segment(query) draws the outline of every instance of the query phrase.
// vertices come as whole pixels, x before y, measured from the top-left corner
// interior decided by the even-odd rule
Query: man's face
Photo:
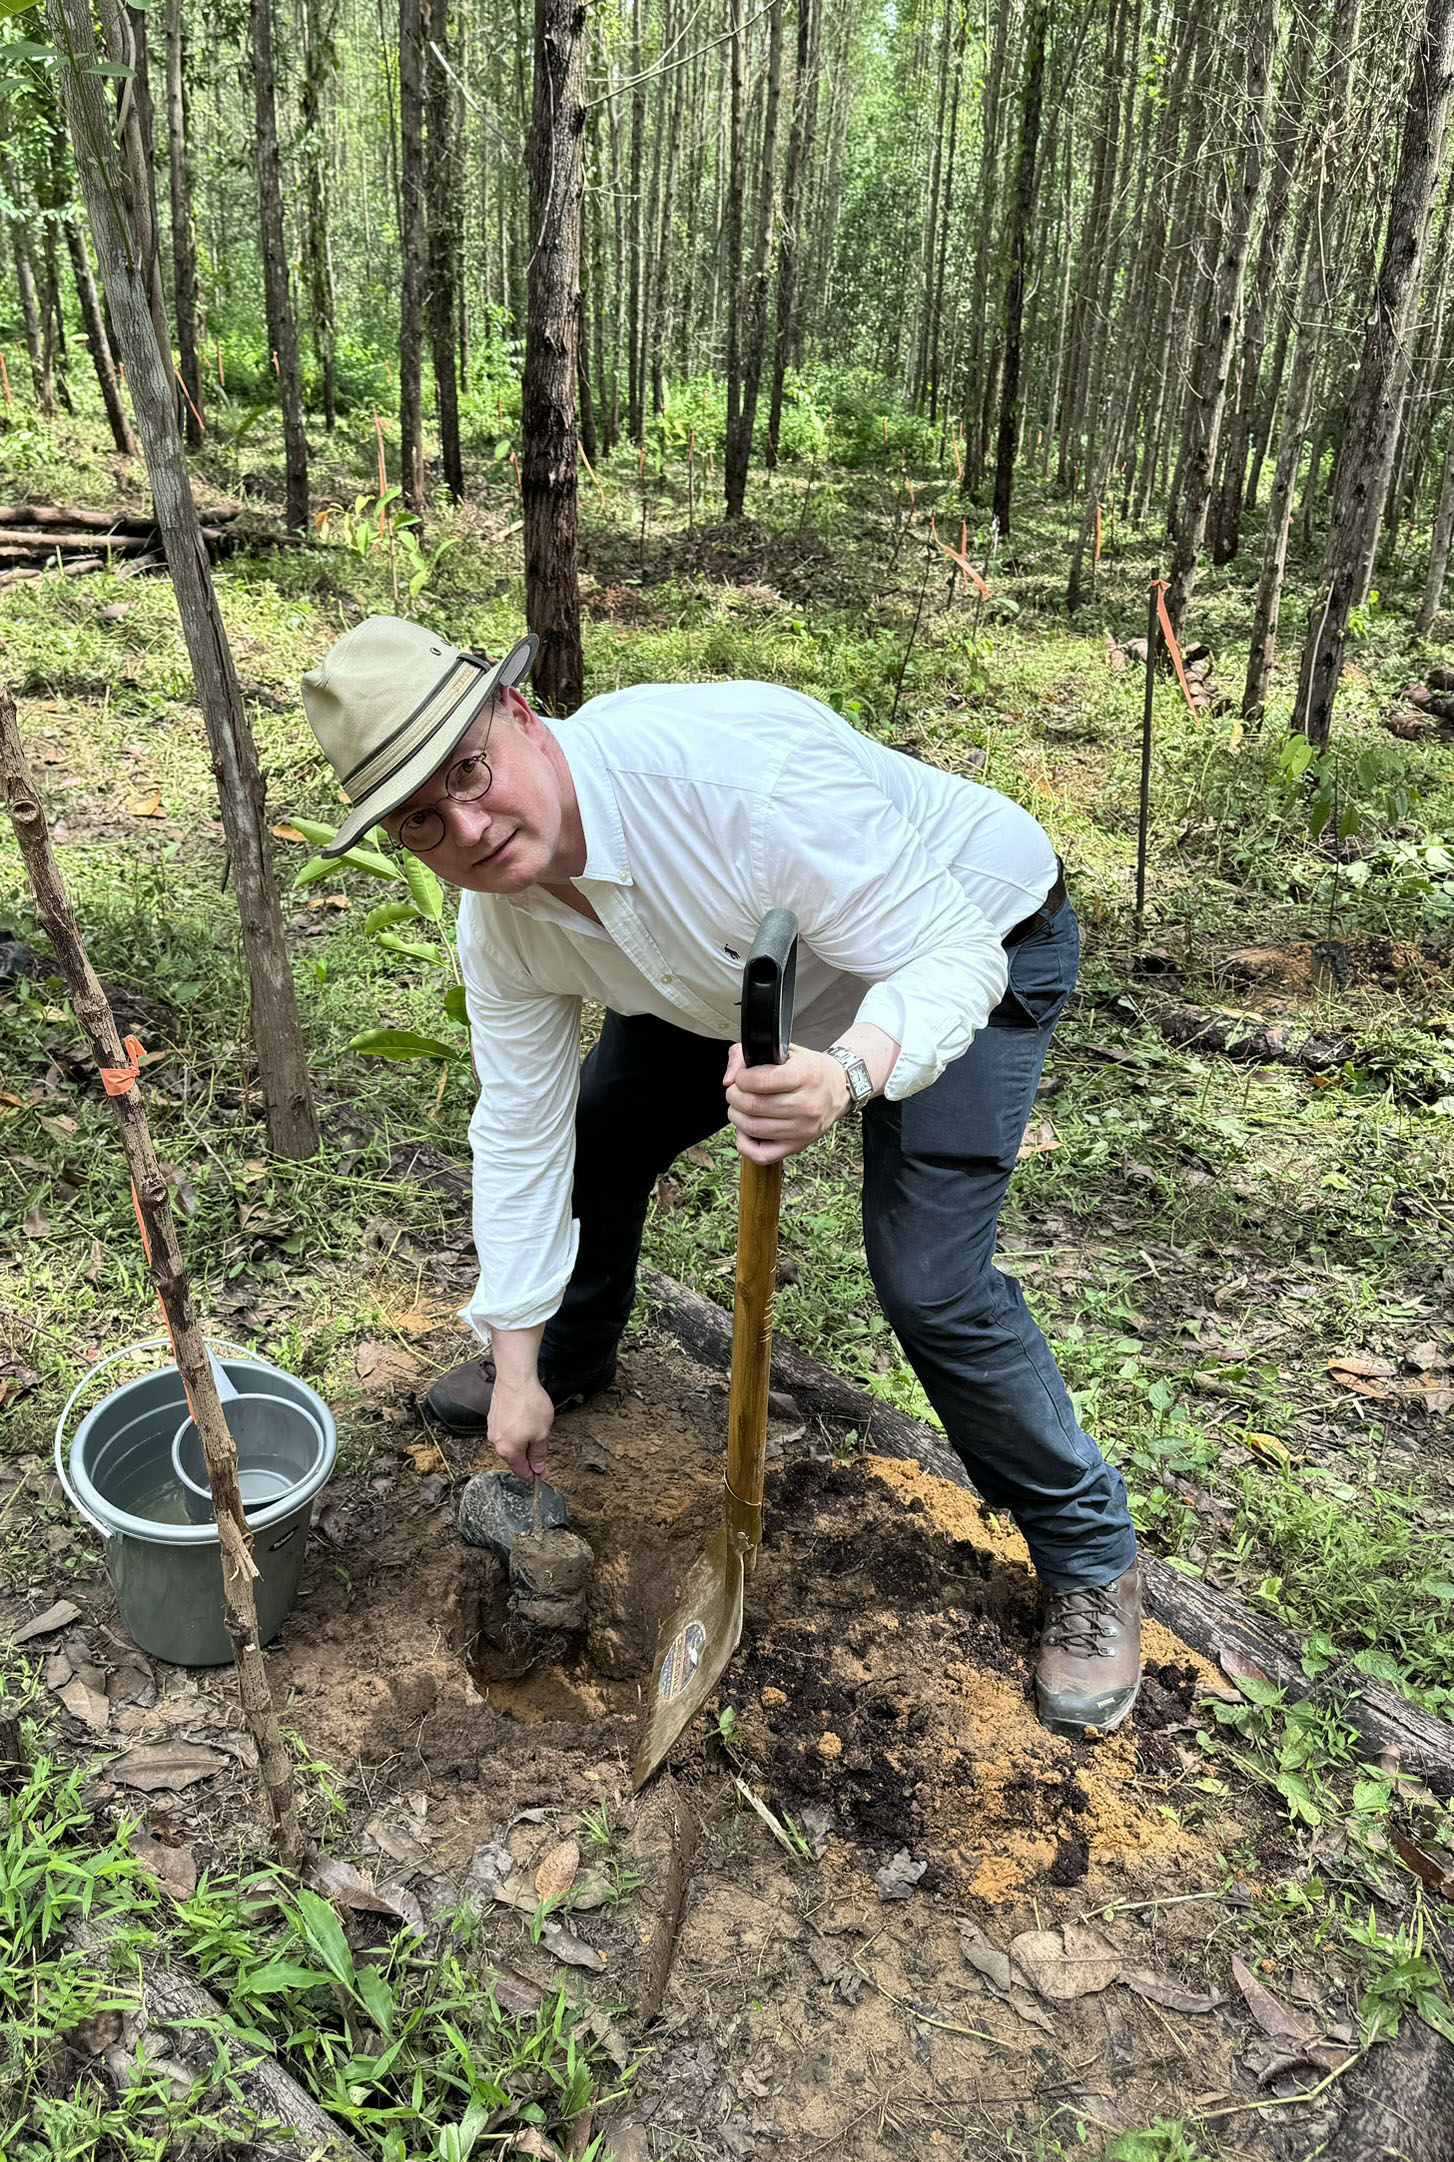
[[[562,804],[558,779],[545,748],[543,727],[516,690],[500,692],[492,712],[480,717],[429,780],[382,822],[393,840],[406,847],[419,829],[416,813],[435,812],[445,829],[435,845],[413,849],[442,880],[463,889],[512,894],[548,875],[561,844]],[[490,776],[483,794],[473,794],[485,777],[485,763]]]

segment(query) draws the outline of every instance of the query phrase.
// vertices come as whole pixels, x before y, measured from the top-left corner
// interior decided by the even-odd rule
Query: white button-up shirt
[[[770,683],[636,686],[592,699],[570,719],[549,722],[571,770],[587,847],[586,868],[573,882],[601,919],[594,924],[535,886],[513,896],[465,892],[457,928],[480,1094],[471,1122],[475,1235],[482,1273],[466,1316],[477,1333],[534,1326],[556,1311],[574,1265],[578,1233],[570,1211],[583,999],[628,1015],[646,1013],[727,1045],[738,1039],[742,967],[762,916],[775,905],[792,909],[800,925],[794,1041],[822,1050],[855,1021],[874,1024],[902,1046],[885,1093],[899,1099],[927,1087],[982,1028],[1007,986],[1004,934],[1041,904],[1056,878],[1055,850],[1034,817],[1000,794],[877,744],[813,698]]]

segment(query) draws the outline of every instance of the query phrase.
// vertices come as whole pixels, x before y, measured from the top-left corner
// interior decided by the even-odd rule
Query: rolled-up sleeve
[[[473,1171],[473,1227],[480,1268],[479,1282],[463,1317],[484,1341],[494,1329],[525,1329],[547,1321],[559,1305],[575,1262],[579,1234],[570,1208],[574,1163],[574,1119],[579,1082],[581,1000],[575,996],[539,991],[501,977],[471,940],[462,911],[459,945],[479,1093],[469,1129]]]
[[[881,1028],[902,1047],[884,1092],[893,1101],[927,1088],[969,1045],[1005,993],[1008,961],[999,933],[950,872],[933,863],[912,826],[848,759],[830,760],[831,772],[818,759],[790,764],[771,794],[763,829],[760,876],[763,906],[786,905],[796,910],[804,943],[824,961],[870,984],[855,1019]]]

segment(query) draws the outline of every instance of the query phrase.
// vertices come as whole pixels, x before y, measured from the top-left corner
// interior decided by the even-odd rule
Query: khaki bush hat
[[[444,762],[497,691],[518,684],[528,673],[538,652],[538,638],[529,634],[496,663],[457,648],[419,623],[375,614],[348,631],[301,681],[307,719],[354,809],[321,853],[333,858],[355,844],[368,829],[415,793]]]

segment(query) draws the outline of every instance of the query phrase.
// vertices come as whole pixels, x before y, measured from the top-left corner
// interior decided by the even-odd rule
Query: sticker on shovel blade
[[[660,1699],[666,1704],[682,1694],[689,1685],[697,1669],[707,1642],[707,1631],[701,1622],[692,1619],[677,1633],[663,1657],[658,1688]]]

